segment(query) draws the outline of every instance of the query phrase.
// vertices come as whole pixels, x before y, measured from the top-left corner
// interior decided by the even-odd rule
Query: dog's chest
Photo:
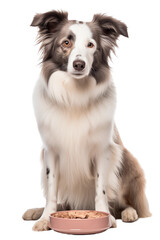
[[[100,146],[101,146],[103,141],[108,137],[106,131],[109,117],[107,116],[107,112],[105,108],[102,103],[102,105],[93,107],[87,110],[85,109],[63,109],[56,107],[58,106],[49,108],[45,113],[45,117],[43,118],[42,129],[43,138],[47,145],[58,151],[59,153],[63,154],[63,153],[67,154],[72,155],[78,151],[80,151],[82,156],[83,151],[84,152],[89,154],[92,153]]]

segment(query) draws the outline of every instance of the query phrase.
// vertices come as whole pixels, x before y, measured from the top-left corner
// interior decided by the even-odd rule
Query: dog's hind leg
[[[37,220],[42,216],[44,209],[45,208],[32,208],[34,209],[29,209],[24,213],[22,217],[24,221],[25,220]],[[42,148],[40,156],[40,158],[42,165],[42,184],[44,192],[44,196],[46,197],[47,189],[47,182],[46,169],[46,165],[44,159],[44,148]]]
[[[145,179],[143,171],[135,158],[128,150],[124,148],[123,155],[123,168],[121,173],[122,181],[122,185],[124,202],[126,203],[126,208],[122,211],[121,216],[122,220],[126,222],[136,221],[139,217],[140,218],[150,217],[151,215],[149,208],[148,202],[145,193]]]
[[[29,209],[24,213],[22,217],[24,221],[25,220],[37,220],[41,217],[44,210],[44,208],[32,208],[34,209]]]
[[[37,220],[42,216],[44,209],[45,208],[32,208],[34,209],[29,209],[24,213],[22,217],[24,221],[25,220]],[[70,206],[67,204],[58,204],[57,207],[57,211],[61,211],[70,210]]]
[[[117,218],[121,218],[125,222],[131,222],[136,220],[139,218],[150,217],[151,215],[149,208],[148,202],[145,193],[145,180],[144,173],[141,167],[136,159],[124,146],[120,137],[117,129],[115,125],[114,132],[115,130],[115,136],[114,141],[122,147],[123,149],[122,167],[119,172],[120,182],[121,182],[120,187],[120,194],[121,198],[119,199],[118,204],[113,204],[113,214]]]

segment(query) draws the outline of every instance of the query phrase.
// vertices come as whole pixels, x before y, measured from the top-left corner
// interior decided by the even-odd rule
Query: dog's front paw
[[[117,226],[116,219],[111,215],[110,214],[111,225],[112,223],[111,227],[116,228]]]
[[[123,212],[122,210],[121,217],[123,222],[133,222],[137,220],[138,218],[138,216],[136,210],[131,207],[126,208]]]
[[[46,219],[42,218],[41,220],[37,221],[34,225],[32,229],[34,231],[46,231],[50,229],[49,225],[49,221]]]

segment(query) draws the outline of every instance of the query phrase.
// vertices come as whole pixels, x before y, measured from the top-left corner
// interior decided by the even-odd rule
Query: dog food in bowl
[[[73,211],[67,211],[61,212],[61,211],[54,214],[54,217],[62,218],[75,219],[90,219],[102,217],[106,216],[106,213],[95,211],[75,211],[71,210]]]
[[[88,234],[101,232],[111,227],[111,225],[110,218],[108,213],[98,211],[80,210],[73,210],[69,211],[61,211],[54,213],[50,215],[50,226],[53,230],[64,233],[77,234]]]

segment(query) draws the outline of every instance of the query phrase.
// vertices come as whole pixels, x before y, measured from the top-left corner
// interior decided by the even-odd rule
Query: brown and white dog
[[[43,143],[42,159],[43,167],[43,172],[42,176],[46,205],[44,209],[30,209],[23,215],[23,219],[28,220],[32,220],[41,219],[34,225],[33,229],[39,231],[49,229],[48,222],[50,213],[64,209],[95,209],[111,213],[112,226],[116,228],[116,222],[115,218],[121,218],[125,222],[131,222],[136,220],[141,217],[146,217],[151,216],[144,190],[145,186],[145,181],[143,172],[137,161],[128,151],[123,145],[116,128],[114,124],[114,116],[116,105],[116,97],[115,88],[112,79],[108,62],[111,53],[116,45],[116,41],[120,34],[128,38],[127,28],[125,24],[111,17],[99,14],[94,15],[92,22],[70,21],[66,12],[52,11],[42,14],[37,14],[34,18],[31,26],[39,26],[39,43],[41,43],[42,57],[42,70],[34,91],[33,100],[35,113],[39,130]]]

